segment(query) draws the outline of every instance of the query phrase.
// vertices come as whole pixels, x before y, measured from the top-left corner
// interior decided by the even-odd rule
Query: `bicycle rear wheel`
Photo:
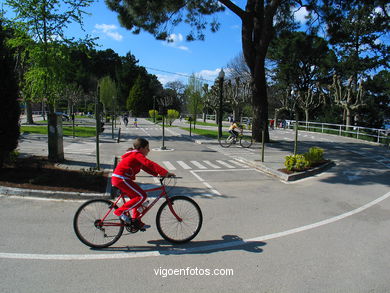
[[[157,228],[161,236],[166,240],[173,243],[184,243],[193,239],[199,232],[201,228],[203,219],[202,213],[200,208],[196,202],[190,198],[183,196],[175,196],[168,199],[172,204],[173,211],[182,219],[179,221],[170,209],[168,201],[164,202],[159,209],[156,216],[156,222]]]
[[[103,199],[94,199],[86,202],[79,207],[75,214],[73,224],[74,230],[79,240],[88,246],[95,248],[102,248],[107,247],[115,243],[121,236],[124,230],[124,226],[119,218],[112,213],[109,214],[103,222],[101,220],[106,214],[112,206],[113,202]]]
[[[234,138],[230,135],[228,136],[223,136],[219,138],[219,143],[222,147],[226,148],[230,147],[231,143],[232,145],[234,141]]]
[[[249,148],[253,143],[253,138],[250,136],[242,136],[240,140],[240,145],[244,148]]]

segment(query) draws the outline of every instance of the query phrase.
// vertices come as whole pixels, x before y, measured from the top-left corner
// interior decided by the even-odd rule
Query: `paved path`
[[[72,230],[72,217],[80,202],[76,201],[55,201],[24,199],[17,197],[0,197],[0,210],[2,218],[0,247],[0,273],[2,277],[0,292],[122,292],[126,290],[144,292],[386,292],[390,287],[388,276],[390,257],[389,239],[390,216],[390,173],[388,165],[389,152],[377,146],[347,139],[330,142],[333,137],[324,135],[316,139],[309,133],[302,133],[300,148],[304,149],[314,144],[325,148],[325,155],[336,162],[335,166],[316,176],[289,184],[272,175],[264,174],[250,164],[242,164],[241,158],[257,164],[258,147],[248,150],[237,147],[222,149],[214,141],[202,140],[201,144],[193,143],[201,137],[189,138],[187,133],[175,128],[168,130],[166,144],[169,151],[159,151],[161,144],[161,128],[141,120],[139,129],[129,128],[124,131],[123,142],[118,144],[107,134],[103,135],[102,151],[111,154],[100,158],[104,167],[111,168],[112,156],[122,154],[128,146],[127,140],[141,135],[150,139],[152,149],[151,158],[184,177],[175,188],[176,193],[190,195],[201,205],[204,216],[204,226],[194,241],[183,246],[171,245],[162,241],[154,226],[154,213],[146,219],[153,227],[146,232],[123,236],[117,244],[105,250],[90,250],[78,241]],[[266,148],[266,165],[275,169],[282,165],[283,159],[277,156],[292,153],[292,132],[271,131],[272,138],[279,134],[282,142]],[[93,141],[83,141],[89,148],[81,155],[65,153],[73,159],[68,166],[77,167],[94,163]],[[69,139],[65,144],[65,149],[74,150],[76,141]],[[144,184],[154,184],[153,178],[139,177]],[[34,143],[44,149],[44,144],[38,138]],[[181,275],[174,275],[176,268]],[[20,274],[21,267],[27,273]]]

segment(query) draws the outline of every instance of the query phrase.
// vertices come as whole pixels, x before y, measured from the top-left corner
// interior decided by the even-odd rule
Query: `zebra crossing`
[[[200,170],[221,169],[219,170],[226,169],[249,168],[251,168],[245,164],[233,159],[227,160],[212,160],[214,161],[206,160],[201,160],[179,161],[162,161],[160,165],[164,166],[167,170],[172,171],[179,169],[190,170]]]

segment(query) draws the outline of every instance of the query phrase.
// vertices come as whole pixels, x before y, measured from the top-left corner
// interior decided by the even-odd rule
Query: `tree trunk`
[[[305,109],[305,114],[306,124],[308,124],[309,118],[309,110],[307,109]]]
[[[26,112],[27,124],[32,124],[34,123],[33,119],[32,110],[31,102],[30,101],[26,101]]]
[[[254,82],[252,90],[253,119],[252,130],[254,140],[258,142],[262,141],[262,132],[264,129],[264,138],[265,142],[269,142],[268,119],[268,108],[267,87],[266,80],[264,62],[259,61],[254,73],[252,77],[255,82]]]

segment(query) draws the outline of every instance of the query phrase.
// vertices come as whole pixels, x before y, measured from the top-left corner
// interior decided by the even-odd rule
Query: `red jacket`
[[[123,155],[121,160],[115,169],[114,174],[125,177],[132,179],[130,180],[135,180],[135,175],[140,172],[141,169],[150,174],[154,176],[160,175],[165,176],[168,172],[168,171],[156,163],[146,158],[140,151],[136,150],[131,151],[127,152]]]

